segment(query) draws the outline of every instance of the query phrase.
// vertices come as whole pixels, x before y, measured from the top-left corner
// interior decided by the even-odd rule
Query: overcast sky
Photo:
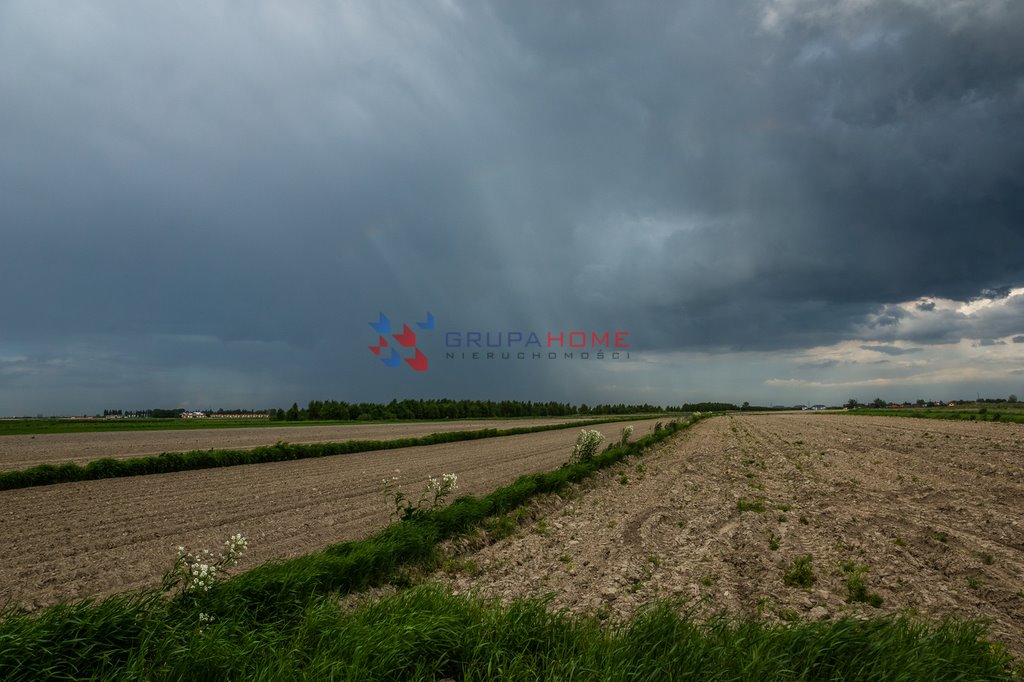
[[[196,2],[0,0],[0,415],[94,413],[106,408],[286,406],[319,398],[360,401],[439,397],[676,404],[701,399],[776,404],[1024,395],[1024,3],[1014,0],[773,0],[630,2]],[[473,331],[628,331],[630,358],[446,359],[446,333]],[[371,352],[379,313],[412,327],[430,368],[389,367]],[[434,330],[414,326],[433,313]]]

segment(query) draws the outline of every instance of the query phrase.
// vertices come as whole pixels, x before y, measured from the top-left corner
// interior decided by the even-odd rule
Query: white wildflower
[[[597,454],[598,447],[604,439],[604,435],[600,431],[583,429],[578,436],[573,450],[572,459],[573,462],[582,462],[587,461]]]

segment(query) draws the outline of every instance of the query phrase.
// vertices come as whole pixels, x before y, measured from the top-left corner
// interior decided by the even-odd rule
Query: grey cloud
[[[1021,320],[1024,315],[1024,295],[1011,298],[996,299],[1000,304],[979,309],[970,314],[946,308],[923,310],[917,305],[912,314],[903,314],[895,321],[891,310],[896,306],[880,306],[879,310],[866,316],[856,328],[856,337],[889,343],[898,340],[926,344],[939,344],[956,343],[965,338],[998,338],[1012,335],[1021,329]],[[972,301],[987,297],[967,297]]]
[[[1020,335],[1012,337],[1012,342],[1016,344],[1019,343],[1024,343],[1024,335]]]
[[[987,300],[997,300],[1007,298],[1010,294],[1013,287],[1007,285],[1003,285],[1005,286],[988,288],[983,289],[976,300],[984,299]]]
[[[903,348],[891,346],[877,345],[862,345],[861,348],[865,350],[883,353],[887,355],[894,356],[914,353],[922,351],[922,348]]]
[[[867,3],[859,13],[794,13],[773,32],[761,26],[764,3],[454,3],[387,8],[375,3],[285,6],[269,3],[242,10],[98,2],[86,8],[39,0],[7,3],[0,16],[0,151],[0,224],[13,226],[0,249],[0,356],[22,342],[79,359],[84,339],[102,336],[120,353],[132,351],[134,376],[152,376],[163,367],[222,374],[240,395],[251,388],[246,374],[281,363],[265,380],[299,396],[339,391],[467,394],[482,380],[467,369],[419,383],[364,367],[366,322],[382,310],[411,317],[426,309],[455,326],[629,328],[639,351],[801,349],[856,338],[866,343],[940,343],[1021,333],[1019,305],[967,319],[920,304],[911,316],[895,302],[1002,295],[1024,283],[1024,191],[1019,171],[1024,155],[1020,3],[950,19],[917,2]],[[559,390],[547,372],[532,369],[508,385],[517,394]],[[602,384],[583,370],[559,370],[559,379]]]
[[[803,363],[799,364],[797,369],[828,369],[836,367],[841,363],[838,360],[832,359],[815,362]]]

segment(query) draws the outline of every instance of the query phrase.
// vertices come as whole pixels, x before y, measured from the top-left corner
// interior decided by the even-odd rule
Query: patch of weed
[[[803,555],[796,558],[787,570],[784,571],[783,580],[784,584],[791,587],[796,587],[809,588],[815,583],[816,578],[813,572],[812,561],[812,555]]]
[[[752,512],[762,513],[766,511],[764,501],[760,499],[748,500],[744,498],[740,498],[737,502],[737,509],[741,512],[754,511]]]
[[[846,575],[846,583],[848,592],[847,601],[851,603],[856,602],[867,603],[876,608],[880,607],[883,602],[882,598],[878,593],[869,592],[866,586],[865,576],[869,569],[868,565],[859,565],[852,561],[845,561],[840,564],[841,569]]]
[[[485,530],[496,542],[514,536],[517,532],[519,527],[515,520],[509,515],[501,515],[486,519],[483,524]]]

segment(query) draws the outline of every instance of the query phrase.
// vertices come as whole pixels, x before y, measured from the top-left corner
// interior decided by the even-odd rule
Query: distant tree
[[[741,407],[741,410],[749,410],[750,408],[750,404],[748,401],[744,401]]]
[[[872,401],[871,405],[876,408],[883,408],[887,406],[887,402],[879,398],[877,398]]]
[[[844,406],[848,409],[855,409],[860,405],[855,398],[850,398]]]
[[[286,413],[285,420],[288,421],[295,421],[299,420],[299,409],[297,403],[293,403],[293,404]]]
[[[1018,397],[1014,394],[1010,394],[1008,398],[1008,402],[1015,403],[1019,402],[1018,401]]]

